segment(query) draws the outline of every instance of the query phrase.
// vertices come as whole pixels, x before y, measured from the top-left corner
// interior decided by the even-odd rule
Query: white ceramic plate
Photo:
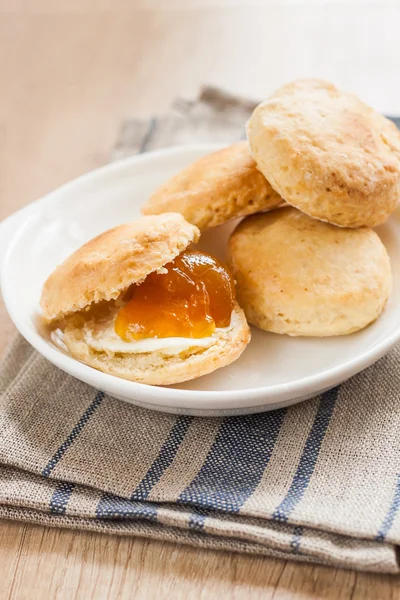
[[[73,376],[125,401],[163,411],[203,415],[238,414],[269,410],[295,403],[336,385],[371,364],[387,352],[400,338],[400,213],[396,214],[378,230],[390,254],[394,276],[394,290],[385,312],[376,322],[363,331],[353,335],[333,338],[294,338],[267,333],[253,328],[252,341],[238,361],[211,374],[177,386],[155,387],[129,382],[100,372],[75,360],[53,344],[39,318],[39,300],[42,284],[57,264],[88,239],[113,226],[136,218],[140,213],[140,207],[154,189],[166,179],[197,158],[216,149],[215,145],[196,145],[159,151],[124,160],[88,174],[64,186],[12,216],[0,225],[1,286],[7,310],[22,335],[47,359]],[[223,258],[225,243],[231,229],[231,224],[203,234],[200,247]]]

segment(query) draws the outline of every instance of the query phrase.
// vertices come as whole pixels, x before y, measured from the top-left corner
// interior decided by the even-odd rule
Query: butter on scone
[[[202,157],[166,182],[154,192],[142,209],[143,214],[160,214],[164,212],[177,212],[183,215],[187,221],[195,225],[201,230],[218,226],[230,220],[273,208],[282,203],[282,198],[276,193],[260,171],[250,153],[247,141],[243,141]]]
[[[243,220],[232,234],[229,244],[229,258],[231,269],[237,282],[237,297],[249,321],[264,330],[294,336],[334,336],[348,334],[360,330],[372,322],[382,313],[391,290],[392,284],[390,261],[385,248],[379,237],[373,230],[366,228],[353,229],[341,228],[313,219],[293,207],[284,207],[262,215],[250,216]]]
[[[345,227],[375,226],[384,222],[393,211],[400,196],[400,133],[392,122],[376,112],[352,94],[341,91],[332,84],[318,79],[303,79],[283,86],[255,109],[247,125],[247,134],[252,154],[260,170],[284,200],[312,217]]]
[[[167,213],[158,216],[147,216],[109,230],[86,243],[57,267],[44,284],[40,303],[45,321],[54,327],[72,356],[92,367],[109,374],[133,381],[155,385],[169,385],[204,375],[231,363],[240,356],[250,339],[250,332],[243,312],[236,302],[233,280],[229,272],[214,257],[187,248],[199,239],[199,231],[179,214]]]

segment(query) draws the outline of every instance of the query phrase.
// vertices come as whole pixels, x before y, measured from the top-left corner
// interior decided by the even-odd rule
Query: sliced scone
[[[134,381],[155,385],[169,385],[204,375],[229,364],[238,358],[250,340],[250,332],[243,312],[236,302],[232,277],[221,263],[209,255],[188,249],[189,244],[198,240],[199,231],[179,214],[168,213],[158,216],[147,216],[104,232],[78,249],[57,268],[44,284],[41,301],[44,319],[62,331],[64,343],[73,357],[105,373]]]

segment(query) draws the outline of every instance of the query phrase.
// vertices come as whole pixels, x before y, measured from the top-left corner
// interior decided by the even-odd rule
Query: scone
[[[143,214],[159,214],[170,211],[182,214],[186,220],[202,230],[218,226],[230,220],[257,212],[268,210],[279,205],[282,201],[281,197],[275,192],[257,167],[250,153],[247,141],[242,141],[201,158],[173,177],[156,190],[142,209]]]
[[[106,373],[134,381],[156,385],[165,385],[185,381],[211,372],[232,362],[240,356],[250,339],[250,332],[243,312],[235,301],[234,284],[230,274],[217,260],[205,254],[188,249],[189,243],[198,241],[199,231],[179,214],[168,213],[158,216],[147,216],[107,231],[82,246],[61,264],[46,281],[42,289],[41,303],[44,319],[62,334],[64,342],[72,356],[89,365]]]
[[[242,221],[232,235],[229,244],[230,265],[237,282],[237,297],[249,321],[264,330],[294,336],[332,336],[349,334],[365,327],[376,319],[383,310],[391,290],[392,282],[390,262],[385,248],[377,234],[369,228],[350,229],[337,227],[318,221],[291,207],[276,209],[264,215],[254,215]]]
[[[393,123],[363,103],[355,96],[340,90],[330,83],[316,79],[304,79],[283,86],[255,109],[247,125],[247,133],[251,151],[258,167],[278,193],[289,203],[312,217],[345,227],[375,226],[384,222],[393,211],[400,195],[400,134]]]

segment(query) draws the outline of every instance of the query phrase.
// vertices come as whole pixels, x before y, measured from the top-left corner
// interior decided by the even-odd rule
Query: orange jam
[[[171,262],[165,265],[165,272],[151,273],[142,284],[131,286],[132,297],[119,312],[115,324],[115,332],[126,341],[138,340],[148,338],[184,337],[189,338],[200,338],[210,336],[215,329],[229,326],[235,299],[235,290],[232,277],[219,261],[209,255],[196,251],[187,251],[182,253]]]

